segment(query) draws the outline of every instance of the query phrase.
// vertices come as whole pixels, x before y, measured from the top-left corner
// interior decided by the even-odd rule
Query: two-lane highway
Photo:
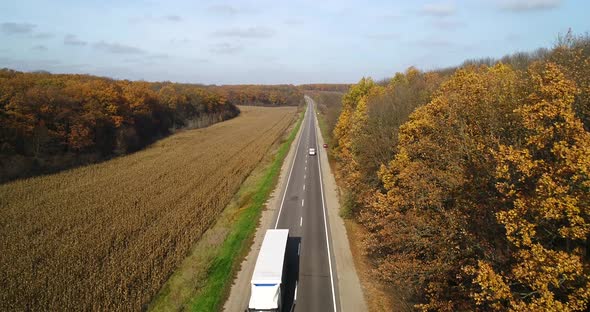
[[[308,107],[302,125],[301,134],[296,146],[296,153],[287,178],[287,185],[283,193],[274,228],[291,230],[289,236],[287,261],[289,282],[287,286],[287,296],[284,307],[285,312],[290,310],[293,297],[296,297],[295,311],[339,311],[336,269],[331,249],[329,229],[320,166],[319,155],[309,155],[308,148],[315,148],[318,153],[324,153],[323,147],[317,145],[317,139],[314,105],[313,101],[305,96]],[[295,278],[297,283],[292,283]],[[295,294],[295,284],[297,289]]]

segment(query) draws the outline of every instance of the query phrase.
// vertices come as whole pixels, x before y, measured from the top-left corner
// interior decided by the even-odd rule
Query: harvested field
[[[284,108],[241,107],[242,113],[239,117],[202,129],[186,131],[162,140],[143,151],[96,165],[76,169],[49,176],[39,177],[0,185],[0,310],[139,310],[144,308],[203,232],[214,221],[243,181],[272,145],[296,118],[296,108]]]

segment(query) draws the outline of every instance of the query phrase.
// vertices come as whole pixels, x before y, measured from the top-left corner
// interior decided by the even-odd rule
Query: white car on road
[[[309,148],[309,150],[308,154],[311,156],[316,155],[316,149],[314,148]]]

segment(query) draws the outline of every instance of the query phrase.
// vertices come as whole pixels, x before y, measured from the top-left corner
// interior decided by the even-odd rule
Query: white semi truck
[[[251,295],[247,311],[253,312],[258,311],[281,311],[282,305],[285,280],[286,262],[285,256],[289,229],[271,229],[266,232],[255,266],[251,282]]]

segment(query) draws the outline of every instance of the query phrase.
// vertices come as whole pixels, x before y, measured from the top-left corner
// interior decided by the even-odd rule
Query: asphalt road
[[[283,190],[282,198],[274,228],[290,230],[287,252],[287,274],[288,280],[283,311],[291,311],[295,300],[294,311],[339,311],[336,269],[330,241],[330,235],[318,155],[312,156],[308,154],[309,147],[315,147],[318,153],[326,152],[322,146],[316,146],[317,133],[313,103],[311,99],[305,97],[308,107],[302,126],[301,133],[285,190]]]

